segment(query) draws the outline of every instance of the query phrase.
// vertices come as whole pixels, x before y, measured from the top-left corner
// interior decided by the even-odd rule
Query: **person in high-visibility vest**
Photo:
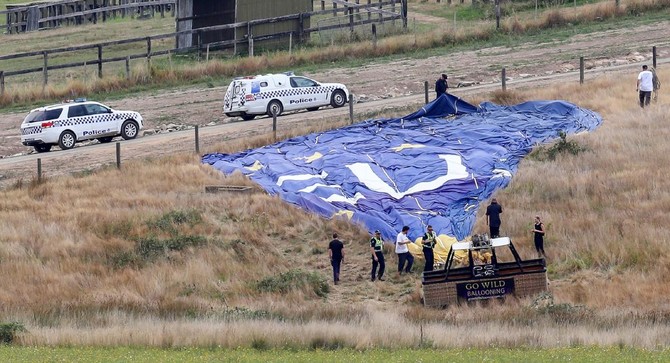
[[[383,277],[385,270],[385,262],[383,252],[383,241],[379,230],[376,230],[374,237],[372,237],[370,241],[372,260],[371,281],[375,281],[377,279],[380,281],[385,281]],[[378,273],[377,270],[378,266],[379,268]]]
[[[437,240],[437,236],[433,229],[431,225],[427,225],[427,230],[422,239],[423,252],[425,259],[425,264],[424,271],[433,271],[434,263],[434,254],[433,250],[436,244]]]

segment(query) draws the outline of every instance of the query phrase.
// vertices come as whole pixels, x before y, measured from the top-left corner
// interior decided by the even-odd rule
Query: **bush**
[[[329,293],[329,286],[324,278],[315,272],[307,272],[300,270],[290,270],[287,272],[283,273],[278,276],[270,277],[263,279],[256,284],[256,289],[260,292],[265,292],[280,293],[284,294],[288,292],[306,287],[310,287],[317,296],[324,297]]]
[[[559,154],[568,154],[575,155],[588,150],[587,148],[580,145],[580,144],[573,140],[568,141],[566,138],[566,133],[560,130],[558,134],[560,140],[548,148],[541,146],[534,150],[529,156],[530,158],[542,161],[547,160],[554,161]]]
[[[17,334],[21,332],[25,332],[26,330],[24,326],[20,323],[16,322],[11,322],[9,323],[0,323],[0,343],[5,344],[11,344],[15,339]]]

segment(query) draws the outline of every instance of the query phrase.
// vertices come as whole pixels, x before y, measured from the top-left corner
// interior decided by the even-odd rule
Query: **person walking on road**
[[[407,235],[409,230],[409,226],[403,226],[402,231],[397,235],[395,252],[398,256],[398,276],[402,275],[403,270],[406,273],[410,273],[413,264],[414,258],[410,252],[408,245],[411,241]]]
[[[436,244],[437,236],[433,229],[431,225],[427,225],[427,230],[422,239],[423,252],[425,259],[425,263],[424,272],[429,271],[433,271],[434,267],[434,252],[433,250]]]
[[[370,241],[372,260],[371,281],[379,280],[380,281],[385,281],[383,277],[385,270],[385,262],[383,252],[383,240],[382,242],[380,231],[376,230],[374,235]],[[377,272],[377,267],[379,269]]]
[[[500,214],[503,212],[502,206],[498,203],[496,198],[493,198],[491,202],[486,211],[487,223],[490,229],[490,237],[495,238],[499,237],[500,231],[499,231],[501,224]]]
[[[340,278],[340,267],[345,255],[343,242],[338,239],[338,235],[339,234],[335,233],[332,235],[333,239],[329,244],[329,255],[331,263],[333,270],[333,276],[334,284],[338,285]]]
[[[643,64],[642,68],[642,72],[639,73],[637,80],[637,84],[636,89],[639,93],[639,101],[640,107],[644,108],[645,106],[649,106],[651,98],[652,91],[654,90],[653,85],[653,76],[652,72],[648,70],[648,66]]]

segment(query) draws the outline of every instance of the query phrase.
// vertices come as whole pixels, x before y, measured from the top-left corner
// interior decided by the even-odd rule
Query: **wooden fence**
[[[98,77],[103,78],[103,64],[113,62],[126,62],[126,71],[128,75],[130,60],[144,58],[150,66],[152,57],[179,52],[197,52],[199,59],[203,52],[218,49],[235,49],[236,53],[239,46],[247,46],[249,55],[253,55],[254,42],[289,36],[296,40],[308,37],[312,32],[321,31],[325,29],[347,27],[353,32],[355,27],[373,23],[402,19],[405,29],[407,25],[407,0],[388,0],[375,2],[367,1],[371,4],[355,4],[350,2],[346,7],[329,10],[323,10],[236,23],[182,31],[178,32],[85,45],[28,52],[0,56],[0,61],[34,57],[41,57],[42,61],[39,66],[8,71],[0,67],[0,94],[4,94],[6,78],[10,76],[22,75],[41,72],[43,76],[43,84],[48,85],[49,71],[54,70],[86,66],[91,65],[97,65]],[[292,31],[253,37],[253,28],[258,25],[290,20],[299,21],[307,16],[322,15],[333,11],[348,14],[350,21],[346,24],[337,24],[327,27],[318,27],[302,28],[299,32]],[[97,58],[55,65],[49,65],[49,55],[72,52],[84,50],[97,50]],[[210,43],[201,42],[205,32],[239,28],[245,29],[247,34],[244,38]],[[186,48],[174,48],[158,50],[152,50],[152,42],[158,40],[169,38],[175,39],[184,36],[192,36],[194,45]],[[144,50],[140,53],[136,53],[123,56],[113,56],[105,57],[104,48],[112,46],[131,43],[142,43]],[[372,15],[368,17],[354,16],[355,12],[364,12]],[[400,10],[399,12],[389,11],[387,7]]]
[[[7,5],[7,10],[0,11],[0,16],[6,19],[6,33],[11,34],[57,27],[64,25],[77,25],[85,23],[95,23],[117,17],[136,16],[154,16],[157,11],[163,18],[166,12],[170,12],[173,17],[177,0],[60,0],[62,1],[40,2],[28,5]]]

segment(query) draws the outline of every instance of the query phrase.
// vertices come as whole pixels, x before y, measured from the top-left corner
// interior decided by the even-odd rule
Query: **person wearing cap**
[[[424,272],[429,271],[433,271],[434,265],[434,254],[433,250],[436,244],[437,236],[433,229],[431,225],[427,225],[427,231],[422,238],[422,243],[423,251],[425,262]]]
[[[409,251],[409,247],[408,244],[412,242],[407,235],[409,230],[409,226],[403,226],[402,231],[398,235],[396,241],[396,246],[395,251],[398,256],[398,275],[400,276],[404,270],[405,273],[410,273],[413,264],[414,258]],[[407,264],[405,267],[405,262]]]
[[[447,74],[442,74],[440,78],[438,78],[435,84],[435,85],[436,98],[438,98],[443,94],[445,94],[448,88],[447,78],[448,78]]]
[[[383,277],[385,270],[385,262],[383,252],[383,241],[379,230],[375,230],[374,235],[370,241],[372,260],[371,281],[375,281],[377,279],[380,281],[385,281]],[[378,267],[380,269],[377,271]]]
[[[503,211],[502,206],[498,203],[496,198],[493,198],[490,205],[488,206],[486,211],[487,223],[490,229],[490,237],[495,238],[499,237],[501,222],[500,215]]]

